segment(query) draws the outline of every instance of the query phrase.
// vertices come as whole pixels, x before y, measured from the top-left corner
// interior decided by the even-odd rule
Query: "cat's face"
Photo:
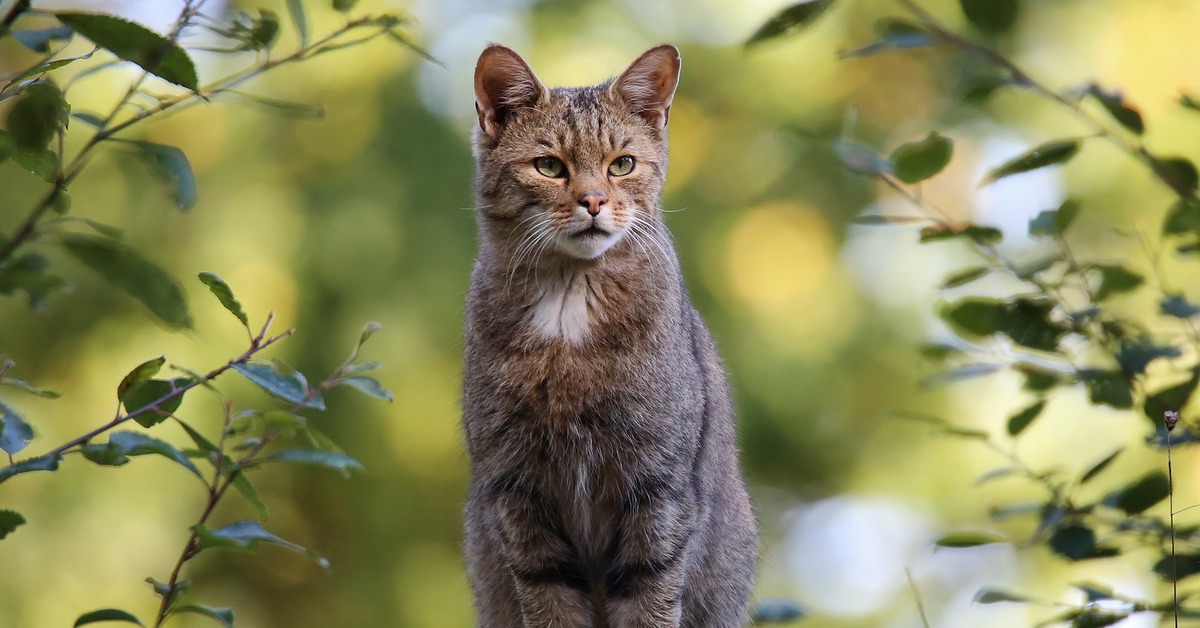
[[[679,71],[679,52],[672,46],[660,46],[645,53],[618,78],[598,87],[547,90],[520,57],[509,48],[493,45],[483,51],[476,69],[476,105],[481,126],[475,138],[479,174],[478,189],[485,227],[496,229],[500,245],[512,247],[509,255],[534,257],[552,252],[580,259],[596,259],[626,238],[638,239],[640,226],[655,213],[665,176],[667,156],[665,127]]]

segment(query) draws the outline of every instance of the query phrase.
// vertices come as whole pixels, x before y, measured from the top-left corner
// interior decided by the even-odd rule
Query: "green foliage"
[[[73,233],[63,233],[61,237],[63,247],[74,257],[114,286],[140,301],[162,322],[171,328],[188,329],[192,328],[192,320],[183,290],[174,277],[120,241],[111,238]]]
[[[172,39],[165,38],[138,24],[110,15],[76,12],[59,12],[55,15],[61,22],[92,42],[126,61],[132,62],[151,74],[195,92],[199,91],[198,77],[194,64],[185,51]]]
[[[951,140],[934,132],[923,140],[902,145],[895,150],[890,157],[896,178],[905,183],[912,184],[928,179],[939,173],[951,160],[953,152],[953,145]]]
[[[1040,145],[1010,160],[990,171],[984,178],[980,185],[986,185],[1006,177],[1064,163],[1070,160],[1079,150],[1081,145],[1078,140],[1060,140]]]
[[[125,611],[118,609],[108,608],[89,612],[79,616],[73,625],[76,627],[88,624],[106,622],[118,622],[131,623],[141,626],[145,626],[137,617]]]
[[[20,513],[6,509],[0,509],[0,540],[2,540],[15,531],[20,526],[25,524],[26,520]]]
[[[780,11],[762,25],[746,42],[746,47],[771,39],[800,30],[810,25],[819,17],[833,4],[833,0],[807,0],[789,6]]]

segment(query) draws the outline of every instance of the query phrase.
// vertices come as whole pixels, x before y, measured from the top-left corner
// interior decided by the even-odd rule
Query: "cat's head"
[[[517,52],[500,45],[491,45],[482,52],[475,70],[475,90],[479,127],[475,134],[475,152],[478,163],[478,191],[485,222],[507,233],[503,241],[514,247],[534,246],[578,259],[595,259],[619,243],[656,213],[667,166],[666,124],[680,69],[679,51],[672,45],[660,45],[645,52],[618,77],[597,87],[547,89]]]

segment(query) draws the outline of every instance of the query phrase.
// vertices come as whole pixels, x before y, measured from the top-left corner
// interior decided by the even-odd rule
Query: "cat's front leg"
[[[606,577],[607,614],[613,628],[675,628],[680,625],[682,592],[685,576],[686,559],[694,517],[695,505],[688,494],[669,480],[651,477],[638,483],[624,501],[617,551]]]
[[[560,516],[536,488],[516,479],[509,478],[493,483],[494,509],[499,526],[503,554],[514,582],[525,628],[573,628],[591,625],[593,614],[591,601],[588,595],[588,583],[579,553],[564,531]]]

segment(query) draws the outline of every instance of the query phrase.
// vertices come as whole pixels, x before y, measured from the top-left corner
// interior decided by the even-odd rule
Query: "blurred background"
[[[933,436],[926,427],[893,419],[891,410],[918,410],[999,435],[1006,417],[1028,403],[1017,376],[1003,375],[930,389],[920,383],[937,369],[918,358],[918,345],[950,336],[935,315],[941,278],[973,259],[958,243],[918,246],[916,228],[851,226],[856,215],[902,208],[901,200],[841,167],[831,152],[801,140],[789,127],[836,136],[850,120],[856,138],[885,152],[936,129],[956,141],[954,162],[923,191],[949,212],[1003,229],[1009,255],[1033,258],[1041,246],[1025,237],[1027,219],[1073,195],[1086,206],[1076,234],[1080,254],[1146,265],[1136,243],[1118,230],[1158,224],[1171,195],[1116,149],[1096,142],[1068,165],[976,188],[986,170],[1046,140],[1084,132],[1069,115],[1022,93],[1001,93],[981,107],[962,104],[961,66],[936,48],[839,61],[836,53],[870,42],[873,21],[901,10],[886,0],[843,0],[807,32],[744,50],[741,43],[784,4],[779,0],[362,0],[356,12],[405,11],[418,21],[410,32],[444,67],[384,40],[268,74],[248,91],[325,107],[323,120],[298,119],[228,101],[189,109],[143,128],[147,140],[182,147],[199,178],[199,204],[182,214],[139,161],[116,150],[103,151],[72,187],[73,213],[118,226],[135,247],[185,281],[196,331],[173,333],[69,258],[52,258],[73,286],[35,313],[15,297],[0,301],[0,351],[19,363],[10,374],[66,393],[60,401],[8,396],[39,432],[28,453],[38,454],[109,419],[121,375],[152,356],[206,371],[244,350],[245,334],[193,276],[211,270],[228,281],[256,323],[270,311],[297,335],[271,352],[318,380],[342,361],[368,319],[383,323],[363,354],[385,365],[378,378],[396,395],[390,406],[339,389],[329,394],[330,411],[308,417],[367,467],[349,480],[319,469],[269,469],[253,475],[274,532],[321,551],[333,564],[329,572],[286,550],[208,552],[188,565],[194,600],[235,608],[239,626],[264,628],[336,626],[436,628],[474,625],[460,549],[460,517],[469,472],[458,424],[463,300],[475,248],[470,133],[475,122],[471,76],[478,52],[492,40],[518,49],[548,86],[590,84],[615,75],[647,47],[667,40],[680,46],[685,63],[670,122],[671,163],[663,202],[694,300],[712,328],[733,380],[745,468],[764,534],[759,597],[797,600],[813,614],[798,626],[920,626],[914,587],[935,626],[1030,626],[1053,609],[971,603],[984,584],[1036,592],[1048,600],[1079,601],[1069,582],[1100,578],[1129,595],[1154,597],[1161,587],[1138,559],[1071,566],[1040,550],[1000,544],[972,550],[934,549],[933,541],[949,530],[974,529],[1027,538],[1034,522],[991,523],[987,508],[1037,493],[1018,481],[975,486],[978,476],[1006,462],[983,447]],[[20,510],[30,522],[0,544],[0,627],[67,626],[83,611],[115,605],[149,617],[158,605],[143,577],[165,578],[204,502],[201,490],[176,465],[146,456],[119,471],[69,459],[57,474],[31,474],[0,485],[0,506]],[[997,44],[1048,86],[1062,90],[1092,81],[1122,89],[1148,120],[1147,143],[1165,154],[1196,154],[1200,119],[1174,104],[1181,89],[1200,93],[1200,4],[1189,0],[1025,1],[1017,27]],[[1078,386],[1057,395],[1021,447],[1028,462],[1082,468],[1145,433],[1145,421],[1089,405]],[[0,229],[8,234],[44,190],[44,184],[9,163],[0,165]],[[164,32],[178,11],[177,0],[37,2],[114,12]],[[106,111],[135,73],[122,67],[71,93],[76,110]],[[1177,503],[1200,502],[1200,470],[1194,458],[1176,457]],[[212,431],[222,420],[216,397],[192,393],[179,413]],[[0,75],[10,75],[37,58],[10,39],[0,43]],[[239,58],[194,52],[203,82],[236,69]],[[345,19],[325,2],[308,2],[311,32],[328,32]],[[253,386],[228,375],[218,382],[239,404],[270,405]],[[285,11],[282,1],[213,1],[208,11]],[[1136,447],[1108,472],[1131,478],[1157,459]],[[969,32],[956,1],[926,0],[921,4],[962,32]],[[187,437],[170,423],[154,434],[182,445]],[[221,520],[252,516],[234,497]],[[1166,272],[1182,286],[1189,268],[1167,261]],[[280,53],[297,45],[284,16]],[[1122,626],[1156,626],[1155,617],[1137,617]],[[202,626],[209,620],[181,618],[174,625]]]

